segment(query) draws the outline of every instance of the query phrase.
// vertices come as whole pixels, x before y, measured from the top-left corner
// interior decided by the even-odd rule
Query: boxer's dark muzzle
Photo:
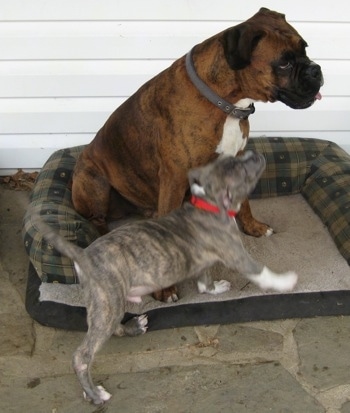
[[[309,60],[307,64],[303,63],[295,64],[296,65],[291,64],[289,69],[284,67],[285,72],[289,70],[289,80],[286,87],[276,88],[276,99],[282,102],[293,109],[304,109],[309,107],[317,100],[321,99],[320,89],[323,84],[323,77],[321,67],[317,64]]]

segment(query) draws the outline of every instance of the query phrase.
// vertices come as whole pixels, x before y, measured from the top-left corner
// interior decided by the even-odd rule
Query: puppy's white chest
[[[247,141],[247,137],[244,138],[242,132],[240,128],[239,119],[229,115],[226,119],[223,129],[223,134],[220,142],[216,149],[216,153],[221,154],[233,155],[234,156],[241,150],[245,148]]]

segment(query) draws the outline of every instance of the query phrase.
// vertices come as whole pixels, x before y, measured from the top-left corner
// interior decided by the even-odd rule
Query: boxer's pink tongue
[[[322,98],[322,96],[320,92],[318,92],[315,97],[316,100],[321,100]]]

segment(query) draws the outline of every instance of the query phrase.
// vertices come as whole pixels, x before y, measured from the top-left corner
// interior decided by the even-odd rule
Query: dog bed
[[[141,304],[128,304],[125,320],[137,314],[148,313],[150,330],[192,325],[215,324],[297,317],[350,314],[350,156],[333,142],[315,139],[295,138],[250,138],[247,147],[263,154],[267,162],[266,170],[251,197],[253,215],[272,226],[276,232],[272,237],[254,238],[242,234],[243,243],[253,256],[277,272],[295,270],[300,274],[296,290],[287,294],[278,294],[259,290],[242,277],[218,265],[212,268],[213,279],[230,279],[232,286],[230,291],[218,296],[197,293],[194,280],[183,282],[179,287],[180,300],[176,303],[160,303],[150,296],[144,297]],[[57,252],[44,240],[35,225],[34,216],[38,215],[64,237],[82,247],[86,247],[98,237],[98,233],[91,223],[75,212],[71,202],[70,183],[73,169],[77,158],[84,147],[80,146],[57,151],[49,158],[38,176],[23,223],[23,238],[25,247],[30,259],[26,295],[26,309],[33,319],[44,325],[72,330],[86,330],[86,311],[78,279],[71,261]]]

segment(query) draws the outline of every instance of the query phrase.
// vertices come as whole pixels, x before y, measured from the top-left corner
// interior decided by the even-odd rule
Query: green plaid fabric
[[[306,178],[309,174],[313,163],[329,144],[329,141],[313,139],[299,138],[261,137],[263,138],[249,138],[247,148],[263,154],[266,160],[266,169],[254,191],[251,198],[262,198],[300,193],[301,189],[304,184]]]
[[[350,265],[350,155],[335,144],[330,143],[311,166],[310,174],[307,178],[301,192],[310,205],[327,227],[332,237],[340,252]]]
[[[315,139],[295,138],[267,138],[250,138],[247,147],[261,153],[265,156],[267,163],[266,170],[251,197],[255,198],[294,194],[300,192],[328,229],[340,252],[350,265],[350,155],[333,142]]]
[[[30,198],[30,203],[24,218],[22,231],[25,248],[35,269],[43,282],[54,282],[70,284],[79,282],[72,261],[55,250],[44,240],[33,222],[33,217],[40,215],[43,220],[51,226],[61,235],[72,242],[82,247],[86,247],[98,237],[98,232],[92,224],[76,212],[72,206],[70,184],[72,173],[77,158],[84,147],[80,146],[57,151],[49,158],[39,174]]]
[[[247,147],[263,154],[267,162],[266,170],[252,195],[253,198],[269,197],[301,193],[305,198],[327,227],[340,252],[350,265],[350,155],[330,141],[314,139],[296,138],[250,138]],[[95,227],[74,210],[71,200],[70,181],[76,160],[84,146],[58,150],[47,161],[39,175],[30,199],[30,204],[24,218],[23,237],[26,250],[42,282],[56,282],[68,284],[77,283],[78,279],[72,261],[61,255],[43,240],[32,219],[34,215],[40,214],[43,220],[50,224],[60,235],[84,248],[99,236]]]

